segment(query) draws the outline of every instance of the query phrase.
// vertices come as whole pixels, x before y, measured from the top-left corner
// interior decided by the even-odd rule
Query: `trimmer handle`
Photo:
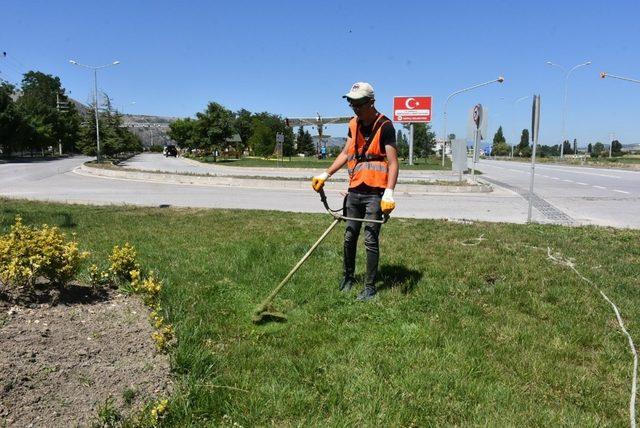
[[[389,219],[389,214],[383,214],[383,220],[368,219],[347,217],[330,208],[328,204],[327,198],[323,187],[318,192],[320,196],[322,202],[327,212],[331,215],[336,219],[344,221],[350,220],[355,221],[366,223],[375,223],[382,224],[386,223]]]

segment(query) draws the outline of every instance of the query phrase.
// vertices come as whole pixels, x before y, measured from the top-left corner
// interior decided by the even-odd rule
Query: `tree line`
[[[309,132],[300,127],[296,135],[281,116],[267,112],[253,113],[245,109],[234,112],[216,102],[210,102],[204,111],[196,113],[195,118],[178,119],[170,124],[169,137],[178,143],[181,148],[202,153],[216,157],[224,153],[231,156],[239,157],[246,153],[253,155],[265,157],[273,155],[276,151],[276,137],[279,132],[284,135],[282,150],[284,156],[303,154],[309,156],[313,155],[317,152]]]
[[[413,148],[415,157],[421,157],[425,158],[435,153],[434,152],[436,141],[436,134],[433,132],[429,123],[414,123]],[[407,136],[403,133],[401,129],[397,129],[396,144],[398,156],[403,159],[407,159],[409,155],[409,144]],[[409,132],[410,128],[410,124],[402,124],[405,131]]]
[[[23,75],[23,79],[18,86],[5,82],[0,83],[0,155],[5,156],[32,154],[73,153],[81,153],[92,156],[96,154],[96,142],[94,104],[85,112],[80,112],[72,100],[68,97],[66,89],[62,85],[59,77],[36,71],[29,71]],[[120,153],[142,151],[142,144],[140,139],[122,125],[122,115],[114,109],[108,96],[104,94],[99,110],[99,126],[101,145],[101,153],[108,156],[115,156]]]
[[[507,156],[511,155],[511,146],[507,144],[505,137],[504,138],[502,127],[500,126],[493,138],[491,154],[495,156]],[[520,157],[531,157],[532,153],[532,146],[530,142],[529,129],[523,129],[521,135],[519,143],[513,147],[513,155]],[[561,150],[560,145],[539,145],[536,150],[536,155],[542,157],[547,157],[560,156]],[[608,155],[608,151],[603,143],[597,142],[594,144],[589,143],[587,147],[587,154],[592,157],[596,157]],[[565,155],[579,154],[577,143],[577,139],[574,139],[572,144],[568,139],[563,142],[562,153]],[[618,140],[614,140],[611,145],[612,156],[623,156],[622,145]]]

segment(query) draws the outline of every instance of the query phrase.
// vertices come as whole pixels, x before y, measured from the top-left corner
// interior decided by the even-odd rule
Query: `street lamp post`
[[[601,72],[599,76],[603,79],[606,77],[614,78],[617,79],[631,82],[636,83],[640,83],[640,80],[614,75],[605,72]]]
[[[484,86],[494,83],[501,83],[504,81],[504,77],[500,76],[498,78],[487,82],[482,83],[466,88],[456,91],[450,94],[447,98],[444,105],[443,115],[444,127],[443,135],[442,156],[442,166],[444,166],[445,150],[446,144],[448,140],[447,129],[447,108],[449,100],[454,96],[461,93]]]
[[[575,66],[568,71],[562,66],[547,60],[546,64],[560,68],[565,74],[565,82],[564,97],[562,119],[562,141],[560,147],[560,158],[562,159],[564,154],[563,152],[564,146],[564,142],[566,139],[566,130],[565,126],[566,116],[566,110],[568,91],[568,80],[572,72],[578,68],[592,64],[590,60],[586,62]]]
[[[87,68],[93,70],[94,74],[94,104],[96,127],[97,151],[97,162],[101,161],[100,143],[99,124],[98,105],[97,82],[97,70],[111,66],[117,65],[121,62],[115,61],[110,64],[99,66],[91,66],[79,63],[74,60],[68,60],[71,64]]]

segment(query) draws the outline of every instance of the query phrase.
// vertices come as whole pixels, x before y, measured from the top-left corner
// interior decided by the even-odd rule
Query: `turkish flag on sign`
[[[394,97],[394,115],[393,120],[396,122],[431,122],[431,112],[432,96],[414,96],[412,97]]]

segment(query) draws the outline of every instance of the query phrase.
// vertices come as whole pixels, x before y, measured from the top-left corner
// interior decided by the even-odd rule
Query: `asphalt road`
[[[617,169],[603,169],[584,167],[537,164],[534,182],[534,193],[576,223],[589,223],[640,228],[640,171],[633,171]],[[531,164],[506,161],[480,160],[479,167],[487,180],[522,194],[528,193],[531,174]]]
[[[126,204],[152,206],[204,207],[238,209],[260,209],[297,212],[324,212],[318,197],[312,190],[284,189],[275,180],[273,189],[265,189],[167,184],[84,176],[76,173],[74,169],[90,158],[84,157],[48,161],[0,164],[0,196],[24,199],[96,204]],[[640,228],[640,173],[615,170],[550,166],[541,166],[537,169],[533,220],[541,223],[586,224]],[[528,179],[527,165],[513,162],[481,161],[479,168],[485,173],[482,177],[496,184],[494,192],[470,194],[396,194],[397,208],[394,212],[395,217],[442,218],[453,220],[473,220],[524,223],[527,215]],[[221,170],[214,167],[194,165],[180,158],[165,158],[160,155],[143,155],[132,159],[128,164],[132,167],[179,172],[201,172],[201,167],[221,176]],[[243,169],[243,174],[261,176],[284,173],[269,169],[255,168],[250,171]],[[331,206],[338,207],[342,202],[341,192],[328,192]],[[433,177],[443,173],[411,172],[410,176],[420,178]],[[311,175],[308,170],[283,172],[290,175],[306,177]],[[237,174],[238,167],[227,167]]]

